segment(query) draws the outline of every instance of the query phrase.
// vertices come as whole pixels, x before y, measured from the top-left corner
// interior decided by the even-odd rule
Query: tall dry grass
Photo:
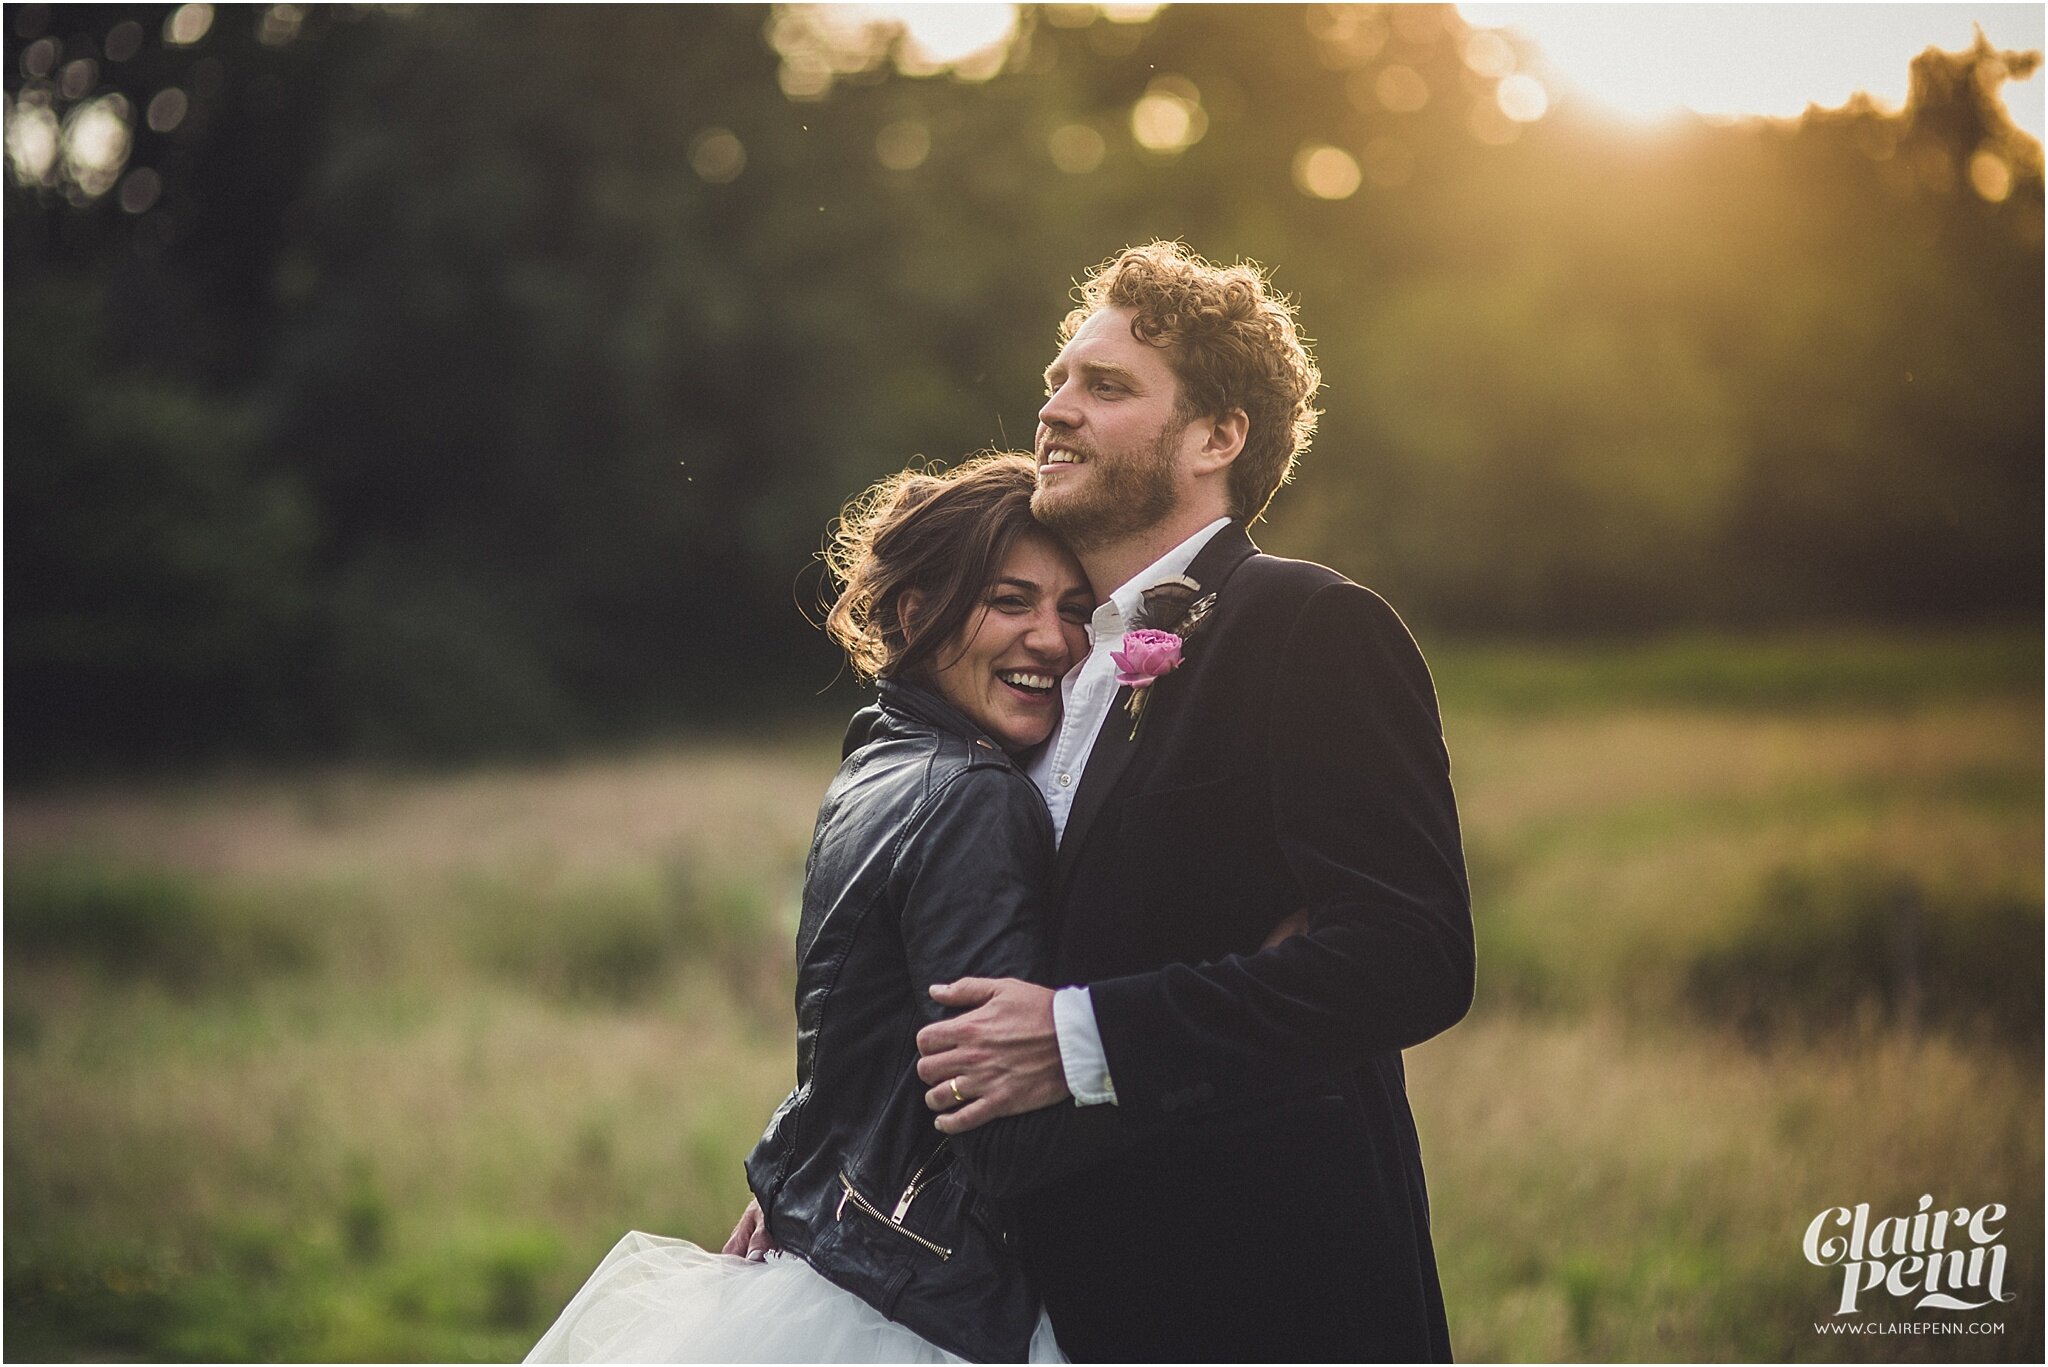
[[[745,1196],[738,1163],[792,1075],[789,954],[802,852],[837,743],[825,729],[772,741],[708,741],[571,764],[404,776],[346,770],[12,797],[7,801],[6,1352],[14,1358],[486,1360],[518,1357],[616,1235],[632,1226],[717,1242]],[[1973,693],[1953,682],[1871,696],[1868,679],[1919,678],[1865,641],[1853,696],[1742,705],[1573,685],[1536,710],[1446,697],[1481,933],[1481,1010],[1413,1055],[1411,1076],[1456,1344],[1467,1359],[2039,1359],[2041,1344],[2041,720],[2038,698],[1996,672]],[[1802,1261],[1798,1236],[1824,1205],[1906,1210],[1923,1191],[1945,1204],[2006,1203],[2015,1300],[1999,1337],[1841,1340],[1814,1332],[1836,1295],[1835,1275]],[[2032,935],[2032,963],[2000,976]]]
[[[1753,1052],[1707,1036],[1629,1024],[1607,1015],[1565,1022],[1500,1014],[1469,1021],[1411,1054],[1410,1083],[1430,1172],[1434,1232],[1458,1352],[1472,1361],[1931,1360],[2031,1360],[2041,1339],[2042,1131],[2038,1065],[1890,1031]],[[2004,1203],[2016,1300],[2000,1338],[1841,1341],[1813,1331],[1836,1307],[1841,1273],[1805,1263],[1799,1242],[1820,1210],[1868,1201],[1877,1215],[1911,1212],[1923,1191],[1946,1205]],[[1873,1319],[1907,1319],[1907,1307],[1872,1296]]]

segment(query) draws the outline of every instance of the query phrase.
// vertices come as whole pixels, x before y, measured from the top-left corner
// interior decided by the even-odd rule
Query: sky
[[[1973,21],[2002,49],[2041,50],[2044,9],[2042,5],[1966,3],[1459,4],[1466,20],[1481,27],[1511,26],[1538,45],[1545,60],[1535,71],[1556,98],[1582,98],[1646,125],[1680,106],[1708,116],[1797,116],[1810,103],[1838,107],[1860,88],[1893,108],[1904,104],[1910,60],[1930,44],[1957,51],[1971,46]],[[901,17],[936,66],[1008,41],[1015,31],[1014,7],[1006,4],[889,3],[845,6],[843,14]],[[2003,88],[2016,123],[2042,139],[2045,77],[2038,75]],[[1140,21],[1159,7],[1153,4],[1103,5],[1115,20]]]
[[[1680,106],[1704,115],[1798,115],[1808,103],[1838,107],[1860,88],[1895,108],[1905,99],[1910,59],[1931,44],[1955,51],[1971,46],[1974,21],[1999,48],[2039,51],[2043,47],[2044,7],[2031,4],[1460,4],[1460,13],[1477,27],[1512,27],[1537,44],[1547,64],[1538,71],[1563,89],[1630,119],[1649,121]],[[2043,137],[2044,77],[2039,75],[2002,87],[2015,121],[2038,140]]]

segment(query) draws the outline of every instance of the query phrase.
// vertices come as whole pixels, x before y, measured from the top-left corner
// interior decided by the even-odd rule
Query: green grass
[[[517,1358],[626,1228],[719,1242],[746,1197],[738,1163],[792,1076],[789,943],[814,805],[837,759],[834,727],[767,740],[700,740],[574,763],[413,775],[337,770],[15,796],[8,801],[5,1047],[6,1355],[19,1360],[504,1360]],[[1455,1343],[1465,1359],[2038,1360],[2041,1348],[2041,722],[2038,639],[1979,637],[1706,643],[1592,651],[1435,651],[1470,851],[1481,942],[1481,1002],[1474,1018],[1410,1056]],[[1798,1253],[1806,1221],[1830,1204],[1906,1211],[1923,1191],[1945,1204],[2005,1202],[2015,1301],[2001,1337],[1848,1339],[1818,1336],[1836,1281]]]
[[[2018,628],[1891,633],[1842,628],[1777,634],[1739,642],[1709,634],[1672,636],[1653,643],[1599,642],[1507,648],[1489,642],[1427,642],[1432,669],[1447,712],[1515,713],[1605,712],[1621,705],[1700,707],[1747,712],[1760,709],[1798,713],[1846,708],[1911,707],[1996,693],[2038,695],[2043,679],[2043,644],[2040,631]]]

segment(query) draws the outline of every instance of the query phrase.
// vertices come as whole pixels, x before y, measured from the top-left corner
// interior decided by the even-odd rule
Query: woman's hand
[[[769,1251],[779,1251],[779,1246],[769,1232],[763,1213],[756,1199],[751,1199],[722,1250],[723,1254],[742,1257],[750,1261],[762,1262]]]

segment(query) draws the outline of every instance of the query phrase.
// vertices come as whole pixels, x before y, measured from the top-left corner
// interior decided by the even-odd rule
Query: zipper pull
[[[843,1220],[844,1209],[852,1194],[851,1186],[847,1186],[843,1192],[842,1196],[835,1210],[835,1220]]]
[[[901,1225],[918,1191],[918,1186],[914,1183],[907,1188],[892,1212],[890,1218],[892,1223]]]

